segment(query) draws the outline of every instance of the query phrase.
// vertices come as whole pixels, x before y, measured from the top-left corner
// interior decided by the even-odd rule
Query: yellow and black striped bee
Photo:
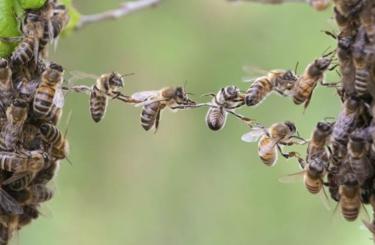
[[[2,129],[0,133],[0,149],[4,151],[12,151],[16,150],[16,145],[22,132],[23,126],[27,118],[28,112],[28,105],[23,101],[19,100],[15,100],[7,109],[6,114],[7,121]]]
[[[34,150],[36,151],[12,152],[1,152],[0,157],[0,169],[10,172],[15,173],[19,173],[29,171],[34,171],[36,172],[43,168],[48,160],[48,156],[41,150]]]
[[[285,158],[294,157],[298,157],[298,154],[294,152],[286,153],[282,153],[280,145],[290,145],[296,143],[293,139],[298,139],[304,141],[303,139],[295,135],[296,131],[295,124],[289,121],[284,122],[272,124],[270,128],[266,129],[262,127],[253,127],[250,132],[243,135],[241,139],[246,142],[254,142],[258,141],[258,155],[264,164],[268,166],[274,166],[277,160],[278,156],[278,150]]]
[[[229,113],[244,121],[249,122],[251,120],[235,112],[235,110],[245,104],[244,96],[236,86],[230,85],[232,86],[227,86],[223,88],[216,94],[209,94],[214,97],[210,104],[206,104],[210,107],[206,115],[206,123],[208,127],[212,130],[217,131],[223,128],[226,122],[228,113]],[[199,104],[195,106],[197,107],[201,105],[207,105],[205,104]]]
[[[329,68],[332,61],[331,57],[324,57],[317,59],[312,63],[307,66],[302,76],[298,78],[298,79],[293,90],[293,99],[294,103],[298,105],[304,103],[304,108],[307,108],[310,102],[313,92],[319,81],[324,86],[323,80],[324,74]]]
[[[342,176],[342,180],[340,181],[339,190],[339,197],[340,195],[339,203],[343,217],[348,221],[352,221],[356,220],[359,214],[361,207],[361,191],[360,186],[354,173],[347,173]]]
[[[247,90],[245,98],[246,105],[250,106],[254,106],[258,104],[262,101],[273,91],[274,91],[281,95],[286,96],[290,95],[291,90],[293,89],[297,79],[296,75],[292,71],[288,70],[273,70],[266,75],[256,79],[251,85],[249,89]]]
[[[50,63],[46,70],[42,73],[41,77],[41,81],[35,93],[33,103],[33,115],[38,118],[43,119],[47,118],[53,110],[54,106],[61,108],[63,107],[64,99],[64,95],[62,94],[62,90],[61,86],[62,86],[64,70],[61,66],[54,63]]]
[[[307,161],[317,156],[323,157],[327,162],[328,160],[328,156],[326,150],[326,146],[328,145],[332,131],[333,123],[325,122],[318,122],[315,129],[314,130],[311,139],[308,144],[307,153]]]
[[[23,190],[18,192],[17,193],[17,200],[24,205],[29,205],[38,204],[42,202],[45,202],[49,200],[53,197],[54,193],[54,191],[47,187],[47,186],[39,184],[35,184],[37,185],[31,185]]]
[[[63,159],[67,157],[69,150],[69,145],[68,141],[58,128],[51,124],[45,123],[43,123],[40,127],[40,131],[43,139],[51,148],[51,156],[57,159]]]
[[[179,87],[167,87],[160,90],[150,91],[145,91],[137,92],[131,95],[131,99],[136,102],[136,106],[143,106],[141,114],[141,124],[143,128],[147,131],[154,127],[156,132],[158,128],[159,124],[160,116],[162,110],[167,107],[173,110],[175,109],[179,109],[185,106],[192,106],[196,103],[189,99],[187,93],[183,87],[177,86]]]

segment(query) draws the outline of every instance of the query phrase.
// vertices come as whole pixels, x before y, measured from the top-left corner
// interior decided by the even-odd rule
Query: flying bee
[[[297,79],[296,75],[292,71],[288,70],[273,70],[266,75],[258,78],[253,82],[248,90],[247,90],[245,98],[246,105],[251,106],[257,105],[262,101],[273,91],[274,91],[281,95],[285,96],[289,95],[294,86]]]
[[[342,214],[347,221],[355,221],[358,216],[360,211],[361,205],[360,186],[354,173],[348,173],[344,175],[343,174],[341,182],[339,186],[339,196],[340,194],[339,205],[340,205]]]
[[[46,123],[45,123],[40,126],[40,131],[42,135],[42,137],[45,142],[51,146],[51,153],[52,157],[53,157],[60,160],[66,158],[68,154],[69,150],[69,145],[68,141],[58,128],[50,124]]]
[[[318,11],[322,11],[326,9],[330,6],[330,0],[308,0],[308,2],[314,9]]]
[[[41,77],[41,81],[35,93],[33,103],[33,112],[35,116],[42,119],[48,117],[52,110],[54,105],[62,109],[64,101],[64,97],[62,93],[62,89],[61,87],[63,79],[63,69],[61,66],[54,63],[50,63],[46,70],[42,73]]]
[[[370,144],[366,136],[367,132],[364,130],[357,130],[352,132],[349,137],[348,150],[350,158],[349,161],[351,168],[357,179],[360,185],[364,184],[367,179],[373,175],[374,171],[373,167],[367,155],[370,148]]]
[[[307,157],[308,161],[318,155],[322,156],[324,159],[328,160],[327,153],[325,149],[326,146],[330,138],[330,136],[332,132],[332,128],[333,124],[332,123],[324,122],[318,122],[315,129],[314,130],[310,141],[308,144],[307,153]]]
[[[252,128],[250,132],[243,135],[241,139],[246,142],[254,142],[258,141],[258,155],[265,165],[270,166],[274,166],[277,160],[278,155],[278,151],[286,158],[295,157],[300,158],[296,152],[282,153],[280,145],[291,145],[297,143],[306,143],[303,139],[295,135],[297,131],[295,125],[289,121],[285,121],[287,122],[273,124],[268,130],[262,127],[256,127]],[[293,141],[293,139],[301,140],[301,142]]]
[[[250,120],[239,114],[234,111],[245,104],[244,100],[244,96],[237,87],[232,85],[233,86],[227,86],[223,88],[216,94],[208,94],[214,97],[213,98],[210,104],[204,104],[192,105],[198,107],[202,105],[208,105],[209,107],[206,117],[206,123],[208,127],[212,130],[216,131],[222,129],[225,125],[227,118],[228,112],[240,119],[244,121],[250,121]]]
[[[333,58],[325,56],[317,59],[312,63],[307,66],[302,76],[298,78],[298,79],[293,90],[293,99],[294,103],[298,105],[304,103],[304,108],[307,108],[309,104],[314,90],[319,81],[323,86],[330,86],[323,82],[324,74],[329,68]]]
[[[11,151],[15,150],[16,144],[19,139],[21,133],[23,128],[24,123],[27,118],[28,109],[27,104],[23,101],[19,100],[15,100],[6,110],[7,122],[3,128],[0,133],[0,149],[6,151]]]
[[[132,101],[137,101],[136,106],[143,106],[141,114],[141,124],[143,128],[147,131],[154,127],[156,132],[158,128],[159,124],[160,116],[162,110],[167,107],[168,108],[174,110],[180,109],[186,106],[194,106],[196,103],[188,98],[188,95],[183,87],[177,86],[179,87],[166,87],[160,90],[152,91],[143,91],[134,93],[131,97]]]
[[[333,163],[340,164],[341,160],[347,155],[347,144],[349,139],[349,135],[353,130],[356,124],[357,120],[363,109],[363,103],[358,97],[352,96],[347,98],[344,102],[343,110],[340,113],[333,127],[331,138],[332,149],[332,153],[331,155],[335,157]]]

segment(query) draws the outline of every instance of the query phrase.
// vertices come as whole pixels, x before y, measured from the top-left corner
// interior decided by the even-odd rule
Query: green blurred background
[[[225,129],[219,132],[212,132],[204,125],[205,109],[174,113],[164,112],[158,133],[146,132],[140,126],[139,109],[116,102],[111,103],[104,121],[94,124],[88,113],[88,96],[72,94],[67,97],[65,112],[73,111],[69,132],[72,166],[63,161],[57,180],[55,199],[44,205],[42,217],[21,231],[17,240],[21,244],[86,244],[173,245],[318,244],[370,244],[370,235],[361,225],[360,221],[353,223],[345,222],[337,212],[326,210],[319,198],[308,193],[302,183],[286,185],[278,182],[279,177],[299,170],[296,161],[281,159],[274,168],[265,167],[256,156],[256,144],[242,143],[240,138],[248,129],[233,118],[229,118]],[[199,94],[213,91],[232,83],[245,89],[249,86],[240,79],[247,74],[241,69],[245,65],[255,65],[264,69],[279,68],[293,68],[299,60],[301,73],[303,67],[330,47],[334,47],[334,41],[320,32],[324,29],[332,30],[331,11],[317,13],[305,4],[288,4],[275,6],[246,3],[237,5],[221,0],[163,0],[159,7],[145,10],[119,20],[92,25],[60,40],[57,52],[51,52],[51,58],[68,69],[98,74],[115,70],[123,73],[136,72],[127,81],[125,91],[129,93],[140,90],[158,89],[167,85],[178,85],[187,80],[187,88],[200,100]],[[267,125],[278,121],[291,120],[295,122],[302,136],[308,138],[317,121],[328,116],[336,116],[340,106],[334,90],[325,88],[318,88],[308,109],[305,113],[290,100],[273,95],[257,108],[244,108],[241,112]],[[75,0],[75,6],[83,13],[94,13],[119,6],[120,0],[97,1]],[[298,151],[305,152],[304,147],[297,147]],[[329,78],[336,79],[333,73]]]

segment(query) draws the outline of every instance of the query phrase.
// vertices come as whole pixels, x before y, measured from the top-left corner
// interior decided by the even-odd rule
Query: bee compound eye
[[[8,61],[6,59],[2,58],[0,60],[0,68],[6,68],[8,65]]]

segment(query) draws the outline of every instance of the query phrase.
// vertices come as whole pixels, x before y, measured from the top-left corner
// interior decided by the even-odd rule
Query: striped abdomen
[[[269,136],[265,135],[263,135],[259,141],[258,146],[258,154],[263,163],[268,166],[272,166],[276,163],[277,157],[277,150],[275,146],[274,140],[272,140]]]
[[[29,185],[33,179],[34,176],[33,173],[30,172],[28,173],[22,177],[12,182],[7,185],[9,188],[10,189],[14,191],[20,191],[24,189],[29,186]]]
[[[9,152],[2,152],[0,156],[0,169],[10,172],[18,172],[22,171],[23,167],[26,166],[27,166],[27,158],[24,158],[19,156],[15,153]]]
[[[293,102],[298,105],[299,104],[301,104],[307,100],[310,96],[317,84],[318,80],[312,78],[308,78],[304,76],[298,80],[296,84],[294,89]]]
[[[40,130],[42,135],[44,139],[48,144],[52,145],[52,156],[58,159],[64,159],[68,153],[68,143],[66,139],[65,140],[60,130],[56,127],[51,124],[45,123],[41,125]]]
[[[248,106],[253,106],[259,103],[272,91],[273,87],[273,85],[270,80],[266,77],[262,77],[254,81],[246,93],[245,101]]]
[[[339,190],[340,196],[340,201],[341,211],[344,217],[347,221],[355,221],[358,216],[360,211],[361,203],[359,191],[359,186],[357,190],[353,190],[354,187],[349,187],[350,189],[349,191],[344,189],[348,188],[344,186],[340,186]]]
[[[210,107],[208,111],[206,117],[206,123],[208,127],[212,130],[217,131],[223,128],[225,125],[227,117],[227,112],[221,107]]]
[[[22,129],[22,127],[19,127],[15,125],[8,123],[7,123],[5,127],[1,130],[0,137],[0,150],[7,151],[14,151],[16,146],[16,144],[19,138],[20,133]]]
[[[27,63],[33,58],[34,52],[35,41],[33,37],[29,36],[25,36],[23,40],[21,42],[16,48],[12,54],[11,59],[12,64],[17,65],[23,65]]]
[[[156,118],[160,115],[161,103],[159,102],[154,102],[144,106],[142,111],[141,114],[141,124],[143,128],[147,131],[150,130],[155,124],[155,127],[157,127],[158,121],[160,119]]]
[[[36,117],[41,118],[45,118],[48,116],[52,109],[53,105],[53,100],[55,93],[55,89],[54,87],[49,85],[45,82],[42,82],[37,89],[35,95],[34,94],[33,108],[33,112]]]
[[[102,93],[98,90],[96,86],[94,86],[93,90],[90,95],[90,111],[92,118],[95,122],[98,122],[104,117],[106,110],[108,102],[108,100],[107,96]]]
[[[368,69],[357,69],[356,72],[354,86],[356,91],[358,95],[363,95],[367,93],[368,93],[368,87],[369,76],[370,76],[368,71],[366,70]]]
[[[27,204],[36,204],[50,200],[53,196],[54,192],[50,189],[44,185],[34,185],[29,188],[29,190],[31,195],[29,201],[28,199]]]
[[[310,176],[309,177],[307,172],[304,177],[304,182],[305,186],[310,193],[315,194],[319,193],[323,186],[322,180],[319,178],[314,178]]]

